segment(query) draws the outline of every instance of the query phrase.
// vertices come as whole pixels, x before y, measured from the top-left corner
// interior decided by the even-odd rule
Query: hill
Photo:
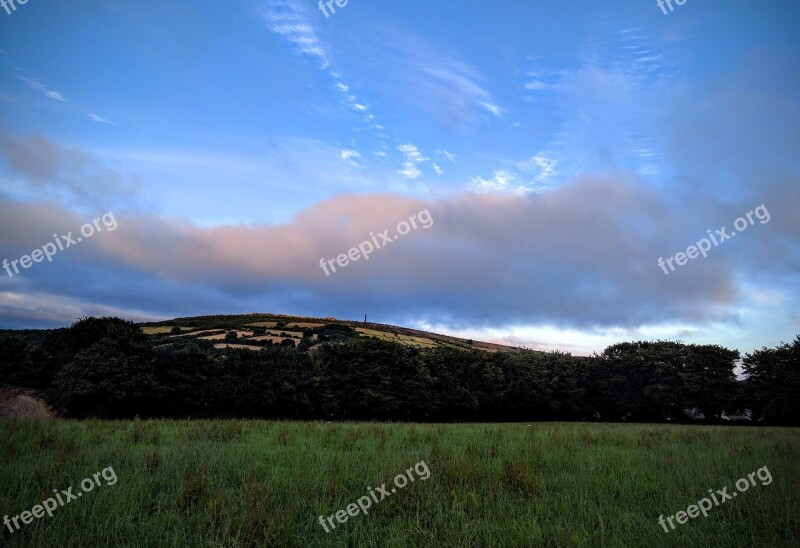
[[[320,342],[319,335],[327,331],[337,331],[332,326],[345,327],[364,337],[372,337],[417,348],[430,348],[445,347],[465,349],[477,349],[492,352],[521,352],[523,348],[465,339],[387,324],[341,320],[330,317],[324,318],[304,317],[276,314],[253,313],[244,315],[217,315],[181,318],[159,322],[150,322],[138,324],[146,334],[219,341],[218,346],[258,350],[268,340],[277,345],[288,338],[299,343],[305,336],[315,342]],[[218,333],[219,330],[237,332],[237,342],[225,341],[226,333]],[[180,328],[180,334],[173,333],[174,328]]]

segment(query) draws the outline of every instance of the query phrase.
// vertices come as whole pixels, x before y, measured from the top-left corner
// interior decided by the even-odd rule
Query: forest
[[[746,416],[745,424],[800,425],[800,339],[745,354],[716,345],[699,345],[668,341],[620,343],[590,357],[533,351],[501,352],[456,348],[416,348],[360,334],[348,326],[330,324],[308,330],[299,344],[268,344],[258,350],[217,347],[205,340],[145,334],[139,326],[119,318],[82,318],[67,329],[0,331],[0,384],[37,389],[56,412],[66,418],[255,418],[346,421],[484,422],[511,421],[693,422],[721,423],[727,415]]]

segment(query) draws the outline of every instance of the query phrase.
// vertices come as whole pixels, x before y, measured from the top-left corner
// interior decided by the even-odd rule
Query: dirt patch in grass
[[[0,387],[0,420],[18,419],[25,420],[52,420],[56,415],[44,401],[40,394],[34,390],[20,387]]]

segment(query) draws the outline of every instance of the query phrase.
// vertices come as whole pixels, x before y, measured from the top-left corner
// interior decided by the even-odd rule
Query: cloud
[[[41,79],[25,75],[26,71],[15,65],[4,50],[0,50],[0,55],[7,63],[10,68],[13,75],[27,85],[32,90],[40,93],[46,97],[64,103],[68,102],[62,93],[53,90],[43,83]],[[116,124],[98,115],[89,113],[84,114],[96,122],[116,125]],[[0,96],[0,100],[9,100],[9,98]]]
[[[686,82],[670,62],[679,52],[660,43],[643,29],[634,33],[623,29],[605,35],[584,45],[577,66],[553,61],[547,57],[532,56],[528,58],[528,68],[523,78],[523,100],[538,105],[548,113],[548,123],[558,128],[545,145],[550,159],[559,163],[562,174],[569,176],[613,170],[624,169],[652,178],[670,170],[664,154],[667,144],[663,139],[667,119],[666,110],[678,111],[671,99]],[[667,51],[656,56],[652,51]]]
[[[113,125],[117,125],[117,124],[106,119],[98,115],[89,113],[86,115],[96,122],[101,123]]]
[[[131,197],[140,191],[140,182],[134,177],[124,175],[104,165],[88,154],[78,149],[65,147],[51,141],[38,134],[33,134],[25,138],[16,139],[0,130],[0,158],[4,159],[10,171],[18,176],[18,182],[32,191],[46,191],[57,197],[69,200],[93,201],[113,195]]]
[[[349,38],[362,54],[356,59],[350,59],[351,63],[357,63],[373,89],[379,89],[416,109],[421,108],[434,114],[449,123],[467,124],[484,123],[489,119],[503,117],[504,110],[487,87],[483,77],[476,68],[460,59],[456,54],[448,52],[446,47],[417,34],[386,27],[378,27],[366,36],[360,35]]]
[[[499,106],[495,104],[483,101],[477,103],[487,111],[496,116],[499,117],[503,114],[503,110]]]
[[[508,171],[500,170],[495,172],[491,179],[485,179],[480,177],[476,177],[473,179],[473,183],[477,188],[478,190],[489,191],[504,191],[509,190],[509,185],[515,181],[516,177]]]
[[[17,74],[17,77],[28,85],[32,90],[40,92],[46,97],[62,102],[66,102],[66,100],[62,94],[52,90],[39,79],[27,77]]]
[[[315,32],[311,26],[305,22],[297,8],[292,3],[276,1],[271,3],[263,12],[263,16],[272,31],[285,38],[294,48],[296,52],[307,56],[315,60],[321,69],[329,69],[330,63],[327,53],[318,39]]]
[[[540,191],[548,187],[548,183],[557,176],[557,162],[548,156],[546,152],[541,151],[529,159],[519,162],[508,168],[495,171],[492,177],[488,179],[481,177],[474,177],[471,182],[476,190],[484,192],[512,192],[518,194],[522,194],[538,190]]]
[[[434,93],[442,97],[447,97],[454,100],[463,105],[470,103],[475,105],[497,117],[502,116],[503,110],[491,99],[491,94],[479,84],[479,77],[474,69],[467,64],[454,61],[450,63],[438,65],[428,65],[421,68],[422,73],[429,75],[421,83]],[[426,63],[432,61],[428,59]]]
[[[353,305],[384,317],[424,320],[456,326],[551,325],[584,328],[702,322],[736,322],[738,306],[746,296],[741,283],[767,274],[786,280],[770,289],[776,292],[797,283],[798,227],[778,221],[795,213],[797,198],[769,207],[773,222],[759,226],[667,277],[658,268],[656,260],[682,250],[705,235],[705,228],[721,226],[750,208],[743,204],[688,203],[678,211],[667,205],[670,197],[630,179],[584,179],[544,193],[519,196],[499,194],[461,194],[437,201],[425,201],[393,194],[348,195],[327,200],[303,210],[286,223],[201,227],[182,220],[134,213],[117,214],[119,228],[58,256],[58,261],[30,272],[31,293],[57,290],[59,295],[96,302],[101,286],[108,294],[107,306],[120,306],[121,293],[101,280],[138,280],[137,301],[156,303],[176,287],[182,288],[196,309],[210,302],[227,310],[242,307],[349,316]],[[52,233],[86,221],[67,210],[5,200],[0,203],[0,232],[16,236],[0,243],[0,256],[17,257],[43,244]],[[326,279],[318,265],[320,258],[334,257],[387,228],[392,234],[397,223],[426,208],[436,222],[430,229],[420,229]],[[65,276],[80,276],[81,284],[58,283]],[[175,315],[190,306],[174,302]],[[147,313],[148,308],[129,302],[128,306]]]
[[[365,101],[361,100],[355,95],[351,93],[352,86],[343,81],[342,75],[332,68],[332,62],[330,54],[318,38],[313,28],[307,21],[302,12],[302,6],[290,1],[274,0],[263,12],[263,16],[272,31],[283,37],[293,45],[295,52],[311,58],[317,62],[318,68],[334,81],[333,87],[338,93],[338,99],[342,105],[363,116],[362,122],[379,131],[385,128],[381,125],[375,123],[377,117],[371,113]]]
[[[519,164],[518,167],[522,172],[534,176],[533,182],[538,183],[546,183],[557,175],[557,161],[553,159],[544,151],[541,151],[529,159]]]
[[[4,291],[0,292],[0,326],[14,327],[21,324],[42,327],[49,327],[53,325],[69,325],[84,316],[94,316],[98,317],[111,316],[123,317],[132,321],[155,321],[169,319],[169,316],[160,315],[135,310],[131,308],[112,306],[88,302],[84,298],[66,297],[57,294]]]
[[[361,154],[358,151],[349,149],[344,149],[346,150],[342,150],[341,155],[342,160],[343,160],[354,166],[359,165],[355,161],[356,159],[361,158]]]
[[[456,163],[455,160],[456,160],[456,156],[450,152],[444,149],[442,149],[437,151],[437,155],[439,155],[447,159],[448,161],[452,163]]]
[[[406,162],[403,164],[403,168],[397,171],[398,174],[407,179],[413,180],[419,178],[422,174],[418,167],[412,162]]]
[[[420,177],[422,173],[418,166],[430,160],[424,156],[415,145],[409,144],[406,144],[398,146],[398,150],[403,153],[404,159],[403,168],[397,172],[406,179],[416,179]]]
[[[525,84],[525,89],[532,91],[541,91],[550,89],[554,89],[553,88],[552,84],[548,84],[542,81],[538,80],[534,80]]]

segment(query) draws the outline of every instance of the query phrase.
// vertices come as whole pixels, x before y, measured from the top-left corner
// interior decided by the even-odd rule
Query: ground
[[[797,547],[800,506],[800,430],[775,428],[563,423],[509,424],[403,424],[243,421],[64,421],[36,422],[0,421],[0,515],[19,515],[51,496],[53,489],[64,490],[111,466],[118,482],[103,485],[13,533],[3,529],[0,543],[14,546],[632,546]],[[702,516],[665,533],[657,518],[671,516],[708,496],[708,489],[732,491],[736,481],[767,466],[771,482],[760,481]],[[385,484],[389,490],[396,476],[423,462],[430,473],[427,480],[418,479],[326,533],[318,518],[332,516]]]
[[[0,388],[0,420],[9,419],[40,420],[49,420],[54,417],[54,414],[44,401],[43,397],[37,392],[31,389],[16,387],[4,386]]]

